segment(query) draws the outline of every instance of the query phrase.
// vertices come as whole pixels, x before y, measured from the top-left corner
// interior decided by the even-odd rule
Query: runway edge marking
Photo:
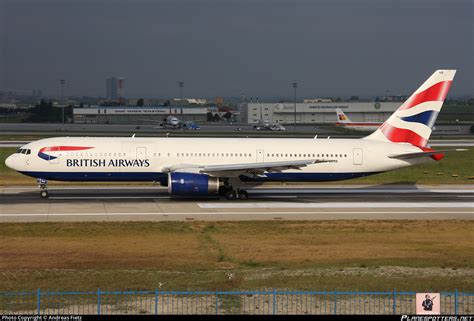
[[[259,208],[263,209],[270,208],[318,208],[322,209],[339,208],[474,208],[474,202],[438,202],[422,203],[408,202],[404,203],[390,202],[373,203],[369,204],[358,202],[349,202],[339,203],[335,202],[319,203],[301,203],[279,202],[268,202],[266,203],[196,203],[200,208],[211,209],[236,209]]]

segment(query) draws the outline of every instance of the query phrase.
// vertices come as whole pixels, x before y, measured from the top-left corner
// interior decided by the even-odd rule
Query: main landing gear
[[[43,179],[37,179],[38,186],[40,189],[40,194],[41,198],[48,198],[49,196],[49,194],[47,188],[47,180]]]
[[[235,190],[234,190],[232,186],[221,186],[219,189],[219,194],[226,197],[226,199],[231,200],[237,200],[235,199],[243,200],[247,200],[248,198],[248,193],[244,190],[239,189]]]

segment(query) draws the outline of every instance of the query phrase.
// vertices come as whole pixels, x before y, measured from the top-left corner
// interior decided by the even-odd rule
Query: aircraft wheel
[[[242,200],[247,200],[248,198],[248,193],[246,191],[242,190],[240,190],[238,194],[239,199]]]
[[[48,191],[44,190],[40,191],[40,194],[41,198],[48,198],[49,194]]]
[[[230,191],[226,193],[226,198],[229,200],[235,200],[237,196],[235,191],[233,190]]]

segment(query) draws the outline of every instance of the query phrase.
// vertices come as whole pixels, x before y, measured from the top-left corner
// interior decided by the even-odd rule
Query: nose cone
[[[12,154],[11,156],[7,157],[7,159],[5,161],[6,166],[13,170],[15,170],[14,165],[14,158]]]

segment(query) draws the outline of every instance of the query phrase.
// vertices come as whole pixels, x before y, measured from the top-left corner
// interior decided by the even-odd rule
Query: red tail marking
[[[427,140],[419,135],[412,131],[407,129],[403,129],[395,127],[385,122],[380,128],[380,129],[387,139],[393,142],[406,142],[418,147],[422,147],[426,146]]]
[[[412,95],[398,110],[405,110],[416,106],[421,103],[429,101],[444,101],[451,85],[452,81],[442,81],[428,88],[421,92]]]

